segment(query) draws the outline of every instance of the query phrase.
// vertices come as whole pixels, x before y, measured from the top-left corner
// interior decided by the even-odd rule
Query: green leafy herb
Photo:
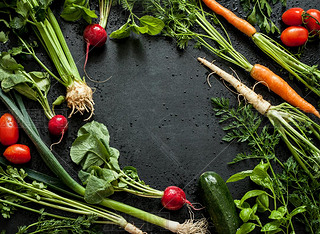
[[[50,81],[49,74],[45,72],[34,71],[27,73],[22,65],[17,62],[12,56],[13,55],[21,54],[25,53],[22,46],[14,48],[8,52],[4,52],[0,53],[0,77],[1,87],[4,92],[8,92],[13,89],[17,91],[21,94],[30,99],[39,102],[43,108],[46,115],[50,120],[54,115],[52,111],[48,102],[47,96],[50,88]]]
[[[110,38],[117,39],[122,39],[128,37],[129,37],[131,32],[138,34],[142,34],[155,35],[159,34],[165,26],[163,21],[161,19],[154,17],[150,15],[145,15],[141,17],[139,17],[135,14],[133,13],[133,9],[136,2],[137,1],[133,1],[123,0],[121,1],[120,1],[123,8],[130,12],[127,22],[118,29],[110,34]]]
[[[8,34],[10,33],[8,32],[0,31],[0,42],[2,43],[6,43],[9,39]]]
[[[111,196],[116,191],[125,191],[142,196],[153,197],[162,197],[163,192],[151,188],[144,183],[139,177],[136,168],[130,166],[124,167],[121,171],[118,160],[120,154],[118,150],[110,146],[110,136],[107,127],[101,123],[94,121],[86,124],[79,129],[77,137],[73,143],[70,151],[70,155],[73,162],[82,166],[82,169],[79,173],[79,177],[86,187],[85,200],[91,203],[99,203],[103,197]]]
[[[270,4],[274,4],[278,2],[280,0],[240,0],[240,3],[243,8],[245,12],[248,12],[247,18],[248,22],[254,25],[258,25],[262,31],[263,31],[267,33],[275,33],[275,32],[279,33],[280,31],[279,29],[271,19],[272,9],[270,5]],[[281,0],[282,5],[285,6],[286,4],[286,0]]]
[[[86,233],[89,231],[95,233],[92,224],[97,223],[105,224],[108,223],[119,223],[124,221],[122,217],[100,209],[98,210],[83,203],[72,199],[63,197],[55,193],[48,190],[44,184],[36,181],[30,183],[26,181],[27,175],[23,169],[19,169],[8,166],[6,170],[0,167],[0,207],[1,213],[4,218],[8,218],[18,209],[23,209],[42,215],[39,221],[33,224],[26,226],[20,227],[18,233],[28,233],[35,228],[34,232],[57,233],[69,231],[72,233]],[[42,208],[38,210],[29,205],[31,203],[40,205],[43,207],[50,207],[60,211],[60,215],[47,212]],[[77,218],[73,218],[65,214],[67,213],[73,213],[79,215]],[[109,219],[110,221],[106,222],[98,219]],[[45,219],[45,217],[49,217],[53,219]]]
[[[278,145],[281,135],[277,129],[272,128],[267,124],[263,124],[263,120],[253,111],[251,105],[241,105],[237,108],[231,108],[228,100],[221,98],[213,98],[212,101],[216,115],[220,117],[220,123],[227,124],[224,128],[228,135],[227,140],[235,140],[248,143],[248,152],[237,155],[232,163],[248,159],[257,159],[261,162],[252,170],[242,171],[231,176],[226,182],[234,182],[248,178],[264,190],[253,190],[249,191],[239,200],[235,200],[235,204],[240,210],[240,217],[244,223],[240,228],[237,233],[248,233],[259,227],[261,232],[282,232],[287,233],[294,232],[294,221],[302,222],[305,226],[307,231],[314,234],[320,227],[320,202],[316,199],[320,194],[319,186],[297,162],[293,157],[285,160],[281,157],[276,155],[276,146]]]

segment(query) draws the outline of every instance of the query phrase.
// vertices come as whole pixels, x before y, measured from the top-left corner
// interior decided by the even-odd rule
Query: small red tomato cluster
[[[302,46],[308,41],[309,35],[313,36],[320,35],[320,11],[316,9],[310,9],[307,11],[305,11],[301,8],[291,8],[283,13],[282,18],[283,23],[290,26],[284,30],[281,34],[280,38],[283,44],[290,47]]]
[[[21,164],[29,162],[31,158],[30,151],[29,147],[25,145],[21,144],[17,144],[17,143],[19,139],[19,132],[18,125],[15,119],[11,114],[7,113],[6,113],[1,116],[0,121],[0,143],[5,146],[8,146],[5,150],[3,154],[6,159],[10,162],[16,164]]]

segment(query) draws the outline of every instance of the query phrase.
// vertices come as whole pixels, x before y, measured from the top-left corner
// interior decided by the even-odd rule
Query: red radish
[[[105,43],[107,39],[107,35],[106,31],[103,27],[98,24],[89,24],[85,29],[83,35],[84,38],[86,43],[86,56],[85,60],[84,69],[84,71],[87,63],[89,51],[90,46],[99,47],[103,46]]]
[[[48,127],[50,133],[55,136],[59,136],[62,135],[62,137],[67,130],[68,128],[68,122],[66,118],[62,115],[55,115],[54,117],[49,120]]]
[[[161,202],[163,206],[167,209],[172,210],[177,210],[181,208],[185,204],[191,205],[190,206],[195,209],[191,203],[186,198],[185,192],[180,188],[175,186],[168,186],[164,191],[164,193],[161,199]]]
[[[3,154],[6,159],[12,163],[17,164],[21,164],[29,162],[31,158],[30,151],[29,147],[25,145],[19,144],[16,144],[9,146],[4,152]]]

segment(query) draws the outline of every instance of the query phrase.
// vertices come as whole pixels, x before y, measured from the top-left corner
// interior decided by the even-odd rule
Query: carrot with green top
[[[313,105],[312,105],[304,99],[285,81],[280,77],[271,71],[271,70],[264,66],[259,64],[255,64],[250,72],[251,78],[252,76],[255,80],[260,81],[268,87],[275,93],[282,97],[283,99],[288,101],[292,105],[297,107],[301,110],[307,113],[311,113],[315,115],[320,118],[320,115]]]
[[[223,17],[231,24],[239,30],[251,38],[254,42],[260,49],[274,60],[281,66],[293,75],[310,90],[316,94],[320,97],[320,72],[317,68],[317,66],[310,66],[301,62],[294,55],[281,45],[266,35],[257,31],[250,23],[243,19],[237,16],[232,12],[214,0],[202,0],[203,3],[215,13]]]

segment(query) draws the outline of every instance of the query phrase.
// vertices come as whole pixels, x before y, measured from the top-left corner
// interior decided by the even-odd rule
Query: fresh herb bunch
[[[220,117],[220,123],[224,123],[228,125],[223,128],[227,133],[223,140],[230,142],[234,140],[241,142],[247,142],[249,148],[248,152],[238,154],[231,163],[236,163],[243,160],[252,159],[257,159],[261,162],[252,170],[243,171],[235,174],[230,177],[227,182],[235,182],[249,177],[255,183],[263,188],[263,190],[253,190],[249,191],[239,200],[235,200],[236,205],[240,210],[240,217],[244,222],[238,233],[248,233],[259,227],[261,231],[266,232],[270,231],[275,232],[292,233],[295,227],[294,221],[301,221],[305,226],[307,231],[311,233],[317,233],[320,227],[320,203],[318,199],[320,192],[318,184],[314,182],[300,165],[296,161],[292,156],[286,160],[277,156],[275,150],[280,140],[280,133],[274,129],[270,134],[270,125],[263,125],[263,119],[257,115],[259,113],[253,111],[251,105],[241,105],[237,108],[231,108],[228,99],[212,98],[214,112]],[[267,213],[269,220],[264,224],[262,223]]]
[[[270,5],[271,4],[275,4],[280,1],[281,1],[282,5],[286,7],[286,0],[240,0],[240,4],[244,10],[244,11],[248,13],[247,18],[248,22],[249,22],[253,25],[258,25],[260,29],[266,33],[276,33],[274,32],[280,33],[279,29],[271,19],[272,9]]]
[[[112,219],[121,221],[122,217],[107,211],[98,210],[83,203],[69,198],[63,197],[55,193],[48,190],[46,185],[38,181],[27,182],[27,174],[24,169],[19,169],[8,166],[5,170],[0,166],[0,209],[1,213],[4,218],[10,218],[13,213],[18,209],[22,209],[39,214],[41,217],[39,221],[33,224],[26,226],[20,227],[18,233],[26,233],[35,228],[35,232],[56,232],[54,233],[70,231],[72,233],[91,233],[95,230],[91,228],[93,223],[105,224],[112,223]],[[36,204],[48,208],[49,212],[43,208],[38,209],[33,207],[32,204]],[[71,214],[73,213],[79,215],[76,219],[66,215],[67,213]],[[99,217],[109,219],[110,221],[98,220]],[[62,211],[58,215],[56,211]],[[49,217],[52,219],[45,219]]]
[[[96,216],[90,216],[86,217],[84,216],[80,216],[73,220],[69,220],[67,219],[63,220],[53,219],[46,219],[46,215],[42,215],[37,222],[31,224],[27,226],[22,226],[18,227],[18,232],[15,234],[36,233],[57,233],[64,234],[62,233],[68,234],[66,233],[85,234],[85,233],[96,234],[101,233],[97,227],[92,226],[92,223],[96,220]]]
[[[150,15],[144,15],[140,17],[133,12],[133,8],[137,6],[141,8],[141,3],[145,2],[143,1],[131,0],[119,0],[119,3],[123,8],[124,9],[129,12],[129,15],[127,20],[125,24],[121,26],[118,30],[115,31],[110,34],[110,38],[117,39],[122,39],[130,36],[131,32],[133,33],[140,34],[156,35],[160,33],[164,27],[165,26],[163,21],[162,20],[157,18]]]

